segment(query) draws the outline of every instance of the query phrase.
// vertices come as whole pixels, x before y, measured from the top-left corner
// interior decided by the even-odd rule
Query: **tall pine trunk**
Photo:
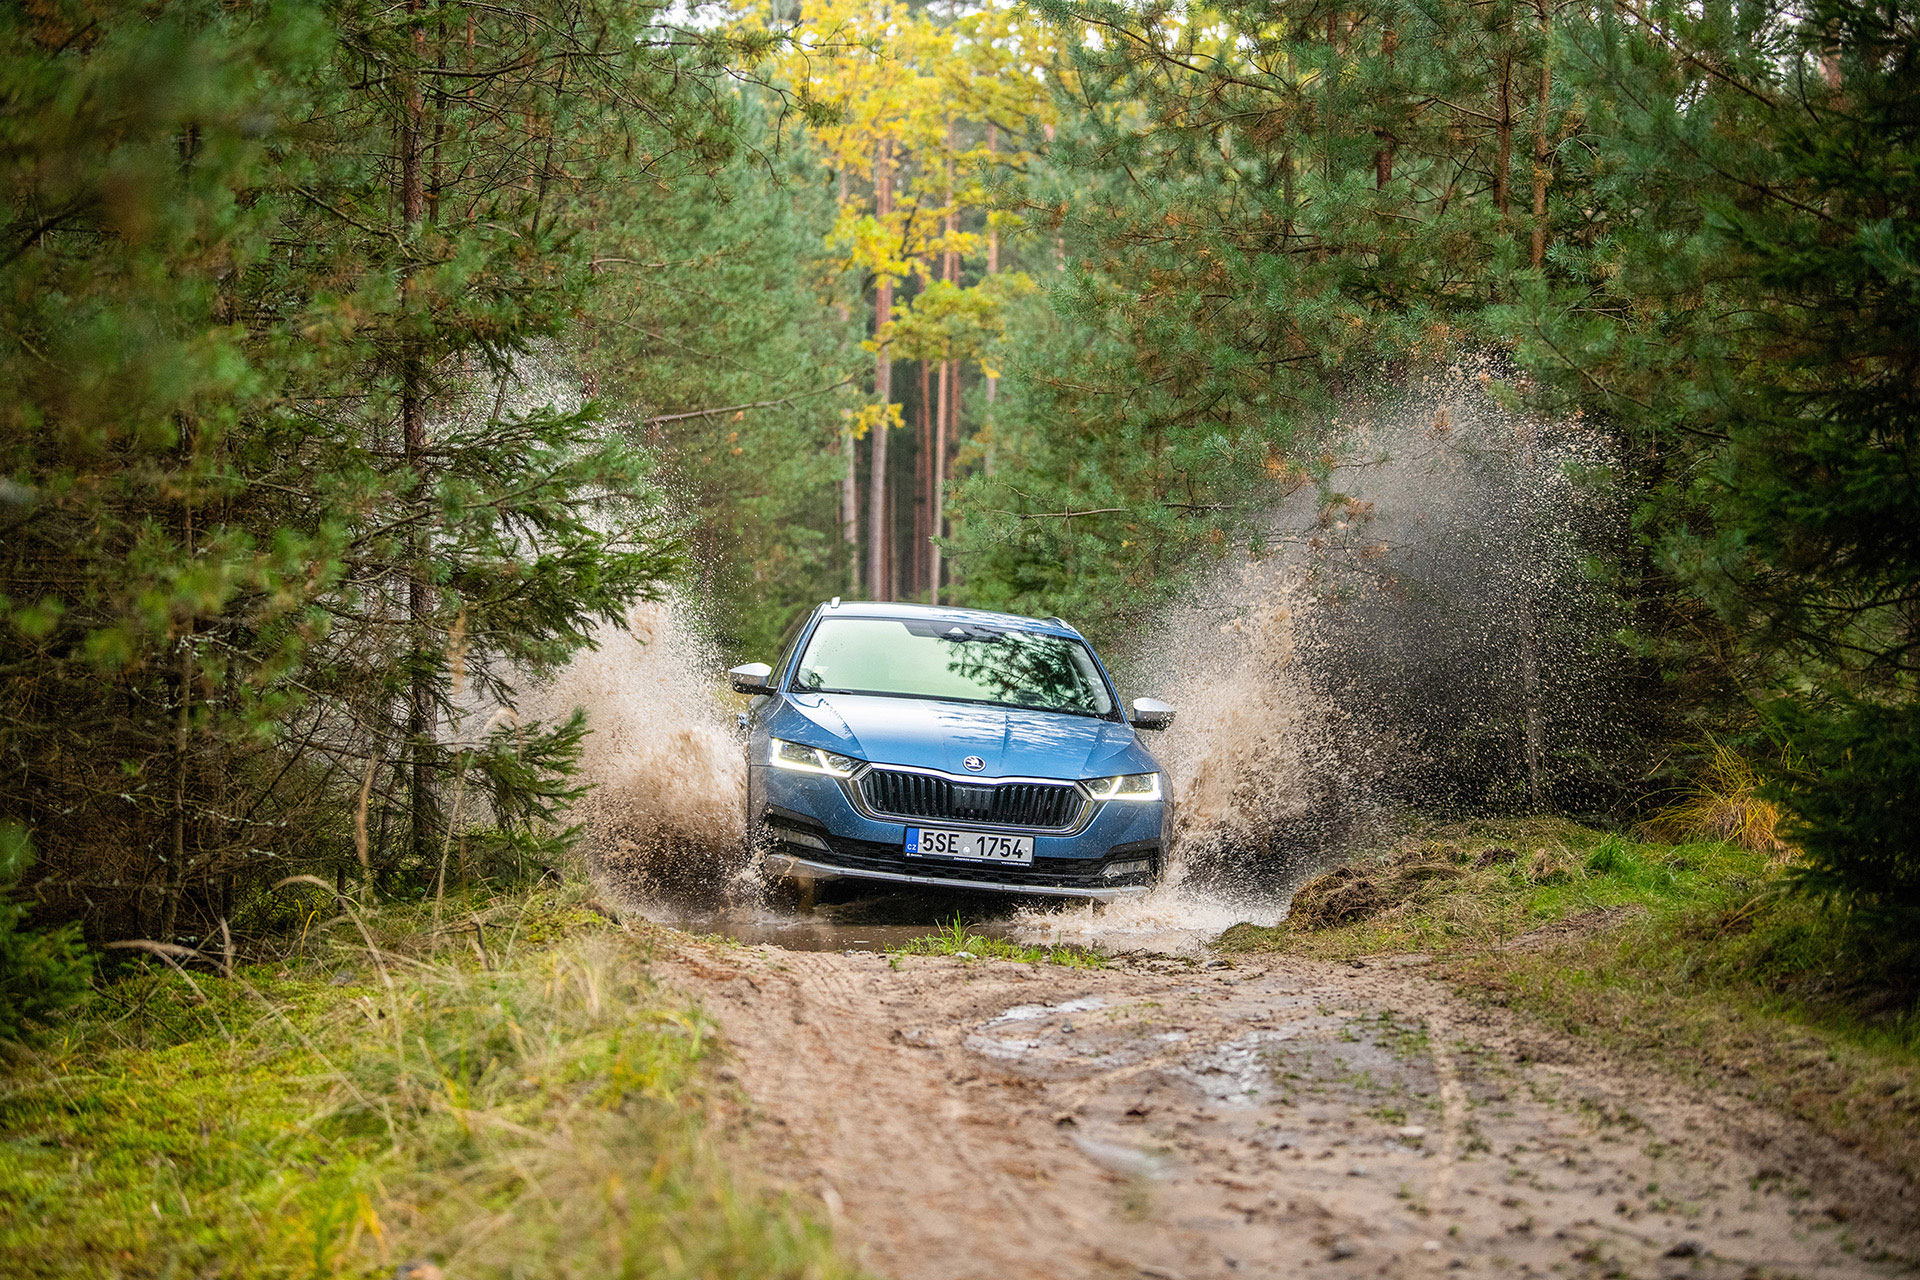
[[[188,775],[190,764],[190,737],[193,672],[192,630],[190,625],[179,641],[179,665],[175,676],[173,770],[169,841],[169,861],[158,941],[172,942],[176,933],[180,900],[185,891],[188,853],[187,828]]]
[[[948,440],[957,435],[958,426],[953,392],[957,381],[956,362],[950,357],[941,362],[939,378],[939,397],[931,471],[931,502],[929,576],[929,598],[934,605],[940,602],[943,555],[938,539],[944,536],[944,486]],[[943,280],[957,287],[959,256],[953,242],[957,232],[957,209],[955,205],[952,156],[956,143],[955,121],[948,117],[945,138],[947,157],[945,161],[946,208],[944,231],[947,244],[943,262]]]
[[[911,569],[908,594],[918,596],[930,582],[929,568],[930,534],[933,437],[930,363],[924,358],[919,361],[919,401],[914,472],[914,491]]]
[[[868,579],[876,595],[884,582],[896,589],[888,574],[891,530],[887,520],[887,431],[884,410],[891,402],[891,355],[886,345],[881,345],[875,359],[874,396],[884,412],[873,428],[870,449]],[[883,223],[892,211],[891,142],[883,141],[877,145],[874,180],[877,215]],[[892,278],[882,273],[876,285],[875,328],[877,334],[890,322],[893,290]]]
[[[1532,178],[1533,220],[1530,262],[1535,271],[1542,268],[1548,241],[1547,197],[1551,171],[1550,164],[1549,114],[1552,83],[1552,40],[1550,0],[1535,0],[1540,41],[1539,66],[1534,137],[1534,162]]]
[[[428,537],[417,521],[408,536],[407,601],[409,644],[409,686],[408,731],[410,762],[409,802],[411,826],[410,855],[417,864],[431,859],[431,770],[429,742],[434,726],[430,649],[430,588],[426,578]],[[416,21],[423,0],[408,0],[407,11],[415,16],[412,58],[403,82],[403,118],[401,130],[400,201],[405,228],[405,259],[401,275],[402,306],[408,305],[425,204],[424,125],[425,106],[418,73],[425,60],[425,28]],[[425,368],[416,338],[405,339],[400,359],[402,441],[406,462],[413,479],[415,502],[426,503],[428,483],[425,430]]]
[[[852,598],[860,597],[862,576],[859,552],[859,503],[857,446],[852,425],[848,423],[841,426],[841,439],[843,474],[841,482],[841,531],[847,557],[847,595]],[[838,205],[844,208],[848,197],[848,176],[843,166],[838,173]],[[851,320],[851,310],[842,293],[842,300],[836,304],[836,315],[844,331]]]
[[[1494,191],[1496,207],[1504,224],[1509,215],[1511,196],[1511,165],[1513,122],[1512,105],[1512,56],[1510,51],[1503,51],[1500,60],[1500,76],[1496,133],[1496,159],[1494,177]]]
[[[1392,180],[1395,157],[1395,136],[1390,128],[1377,128],[1376,135],[1381,144],[1375,155],[1375,171],[1376,191],[1384,191]],[[1398,39],[1397,27],[1389,22],[1382,35],[1382,60],[1388,72],[1392,71]]]
[[[984,391],[986,444],[983,462],[984,471],[989,476],[994,475],[997,443],[994,431],[995,414],[994,409],[997,394],[998,374],[989,367],[985,379]],[[987,217],[987,257],[986,274],[990,278],[998,274],[999,267],[999,242],[996,224],[990,211]],[[997,161],[997,126],[990,122],[987,128],[987,146],[990,163]]]
[[[951,426],[951,390],[955,362],[949,359],[941,362],[939,369],[935,434],[931,456],[930,490],[932,498],[932,518],[930,524],[930,566],[929,577],[930,599],[933,604],[940,603],[941,578],[943,559],[938,540],[943,534],[945,457]]]
[[[1521,679],[1524,708],[1524,750],[1530,806],[1536,811],[1544,808],[1546,799],[1546,755],[1543,698],[1536,612],[1531,575],[1523,574],[1520,584],[1517,617],[1519,631]],[[1534,163],[1532,175],[1533,217],[1529,263],[1536,272],[1543,269],[1547,241],[1547,203],[1549,172],[1549,115],[1552,78],[1550,0],[1535,0],[1540,39],[1540,59],[1534,127]],[[1537,480],[1537,463],[1533,430],[1529,424],[1521,426],[1521,463],[1528,494]]]

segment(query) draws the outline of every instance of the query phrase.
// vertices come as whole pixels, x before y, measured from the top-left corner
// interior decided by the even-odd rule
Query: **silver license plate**
[[[905,856],[1022,865],[1031,865],[1033,857],[1033,838],[972,831],[907,828],[905,840]]]

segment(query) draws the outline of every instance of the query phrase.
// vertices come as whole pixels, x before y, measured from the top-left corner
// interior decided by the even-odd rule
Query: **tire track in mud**
[[[662,954],[662,975],[713,1013],[731,1050],[726,1070],[751,1100],[743,1141],[752,1160],[825,1205],[850,1253],[876,1274],[900,1280],[1012,1280],[1465,1274],[1754,1278],[1908,1274],[1920,1248],[1913,1186],[1793,1121],[1734,1099],[1692,1092],[1636,1063],[1613,1062],[1498,1010],[1471,1005],[1409,968],[1292,962],[1195,969],[1183,963],[1144,960],[1100,970],[720,946],[675,936]]]
[[[1441,1108],[1441,1139],[1436,1155],[1429,1206],[1433,1212],[1444,1213],[1450,1208],[1454,1168],[1459,1157],[1461,1132],[1467,1104],[1451,1050],[1447,1047],[1451,1040],[1449,1023],[1443,1014],[1431,1010],[1426,1017],[1430,1049],[1434,1062]]]

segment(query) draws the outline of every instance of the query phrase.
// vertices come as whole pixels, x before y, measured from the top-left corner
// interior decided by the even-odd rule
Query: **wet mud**
[[[736,1135],[753,1159],[820,1204],[857,1260],[894,1280],[1031,1277],[1389,1276],[1447,1274],[1685,1277],[1869,1276],[1907,1273],[1920,1250],[1912,1186],[1799,1124],[1741,1101],[1688,1090],[1636,1063],[1615,1061],[1454,995],[1421,974],[1419,957],[1356,966],[1301,962],[1244,964],[1134,956],[1101,970],[709,943],[669,935],[662,973],[717,1017],[728,1049],[723,1074],[741,1090]]]
[[[1237,894],[1209,894],[1189,882],[1172,881],[1140,896],[1101,904],[1003,893],[890,888],[850,879],[821,882],[803,895],[795,885],[752,883],[730,900],[713,896],[636,891],[631,882],[603,882],[604,890],[632,916],[695,934],[808,951],[886,951],[960,922],[968,932],[1038,946],[1066,945],[1119,954],[1200,957],[1213,938],[1239,922],[1273,925],[1285,916],[1286,896],[1252,898]]]

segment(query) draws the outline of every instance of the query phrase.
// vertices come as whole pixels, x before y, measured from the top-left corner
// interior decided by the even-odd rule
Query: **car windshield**
[[[1053,634],[932,619],[827,618],[815,630],[795,672],[795,686],[814,692],[873,694],[962,701],[1092,716],[1110,716],[1114,706],[1107,686],[1088,648],[1077,639]]]

